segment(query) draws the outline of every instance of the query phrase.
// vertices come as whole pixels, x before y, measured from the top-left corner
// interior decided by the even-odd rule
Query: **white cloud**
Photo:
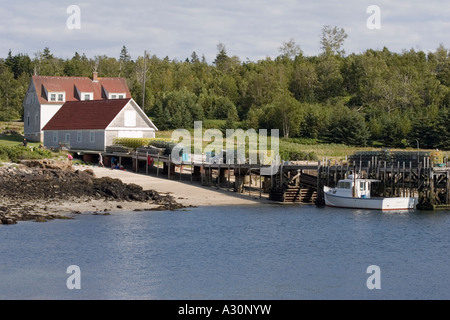
[[[320,51],[319,39],[322,25],[342,26],[349,36],[344,46],[347,53],[364,51],[369,48],[380,49],[385,46],[394,51],[413,48],[419,48],[425,51],[434,50],[441,42],[448,45],[446,32],[449,26],[450,7],[442,5],[442,1],[430,0],[426,2],[401,0],[395,2],[384,0],[374,2],[366,0],[333,1],[257,0],[242,1],[236,0],[221,1],[213,0],[180,0],[154,1],[132,0],[127,1],[101,0],[93,2],[74,2],[50,0],[37,3],[29,0],[3,3],[0,9],[0,57],[6,55],[9,50],[31,54],[48,46],[56,56],[71,57],[75,51],[91,56],[104,55],[118,57],[121,47],[126,45],[134,59],[146,50],[160,57],[167,56],[181,60],[189,56],[194,50],[199,55],[205,54],[209,63],[215,58],[218,41],[224,43],[230,55],[236,55],[242,59],[258,60],[268,56],[275,57],[282,42],[293,38],[306,55],[317,55]],[[68,30],[66,26],[67,15],[66,10],[70,4],[77,4],[81,10],[81,30]],[[367,15],[366,10],[370,4],[377,4],[381,10],[381,30],[368,30],[366,26]]]

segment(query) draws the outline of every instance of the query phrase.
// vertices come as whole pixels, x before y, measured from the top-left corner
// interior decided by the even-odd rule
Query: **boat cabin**
[[[363,198],[370,198],[371,194],[371,184],[378,180],[368,179],[361,179],[356,175],[350,174],[347,179],[339,180],[336,188],[332,189],[332,193],[338,196],[346,197]]]

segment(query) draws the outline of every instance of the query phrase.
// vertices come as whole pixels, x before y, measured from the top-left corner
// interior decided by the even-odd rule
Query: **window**
[[[56,94],[52,93],[51,95],[50,93],[50,101],[52,101],[52,102],[56,101]]]
[[[26,122],[27,126],[30,126],[30,114],[27,114],[27,121]]]
[[[93,93],[91,92],[83,92],[80,94],[82,102],[84,99],[84,101],[93,100]]]
[[[69,142],[70,140],[70,133],[66,133],[65,136],[65,142]]]
[[[39,121],[39,114],[35,114],[35,125],[38,125]]]
[[[126,94],[124,93],[110,93],[109,95],[109,99],[124,99],[126,96]]]
[[[58,101],[60,101],[60,102],[64,101],[64,95],[61,93],[59,93],[58,96]]]
[[[82,132],[77,132],[77,143],[81,143],[82,141]]]
[[[95,142],[95,133],[96,132],[92,131],[90,133],[90,142],[93,143]]]
[[[351,187],[351,186],[350,182],[340,181],[338,184],[338,188],[346,189],[350,189]]]
[[[364,182],[360,182],[360,191],[365,191],[366,189],[366,183]]]
[[[53,143],[56,143],[58,140],[58,132],[54,131],[53,134]]]

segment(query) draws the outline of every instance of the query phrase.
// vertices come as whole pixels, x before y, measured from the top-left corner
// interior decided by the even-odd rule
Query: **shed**
[[[72,150],[86,150],[105,151],[106,147],[112,145],[114,138],[154,138],[157,128],[135,101],[131,98],[124,99],[73,101],[66,102],[63,105],[43,128],[44,146],[48,148],[58,148],[61,144],[67,146]]]

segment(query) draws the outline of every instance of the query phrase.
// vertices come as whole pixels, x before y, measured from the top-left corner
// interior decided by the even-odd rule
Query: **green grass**
[[[38,159],[44,159],[53,158],[53,153],[48,150],[36,148],[31,148],[18,145],[12,146],[0,146],[0,161],[13,162],[17,163],[21,160]]]
[[[289,154],[305,154],[310,155],[314,154],[318,160],[323,160],[323,159],[340,161],[353,154],[358,151],[380,151],[383,147],[365,147],[349,146],[342,144],[333,144],[321,143],[314,139],[294,138],[284,139],[286,138],[280,138],[279,147],[280,145],[280,154],[284,155]],[[156,133],[156,138],[171,138],[172,131],[160,131]],[[393,151],[414,151],[414,148],[408,148],[406,149],[389,149]],[[207,141],[203,141],[203,147],[205,147],[211,142]],[[450,156],[450,152],[444,152],[444,156]],[[189,130],[193,140],[193,130]],[[282,159],[285,160],[293,160],[291,159]],[[268,139],[268,143],[270,143],[270,139]],[[430,150],[422,150],[426,152]],[[202,131],[205,131],[204,127]]]
[[[0,134],[0,161],[9,162],[18,162],[25,159],[34,159],[53,158],[59,155],[44,149],[39,148],[40,143],[32,142],[28,142],[27,148],[23,146],[23,136],[18,134]]]
[[[312,139],[291,139],[293,138],[288,139],[280,138],[279,144],[280,150],[288,150],[292,152],[305,153],[309,154],[314,153],[319,160],[323,157],[331,158],[335,158],[336,160],[345,159],[345,157],[351,155],[356,151],[371,150],[379,150],[379,148],[365,148],[348,146],[341,144],[321,144],[316,141]],[[166,138],[166,139],[171,137],[172,131],[160,131],[156,133],[156,138]],[[211,142],[207,141],[203,141],[203,147],[207,146]],[[191,132],[191,136],[193,140],[193,132]],[[270,143],[270,138],[268,138],[268,143]],[[224,144],[225,142],[225,136],[224,138]]]
[[[22,145],[24,137],[21,135],[11,134],[13,135],[8,135],[0,134],[0,146],[13,146]],[[28,146],[37,147],[39,147],[40,143],[28,142]]]
[[[14,131],[18,133],[19,134],[23,134],[24,130],[24,123],[20,121],[12,121],[8,122],[0,121],[0,134],[4,132],[5,131]]]

